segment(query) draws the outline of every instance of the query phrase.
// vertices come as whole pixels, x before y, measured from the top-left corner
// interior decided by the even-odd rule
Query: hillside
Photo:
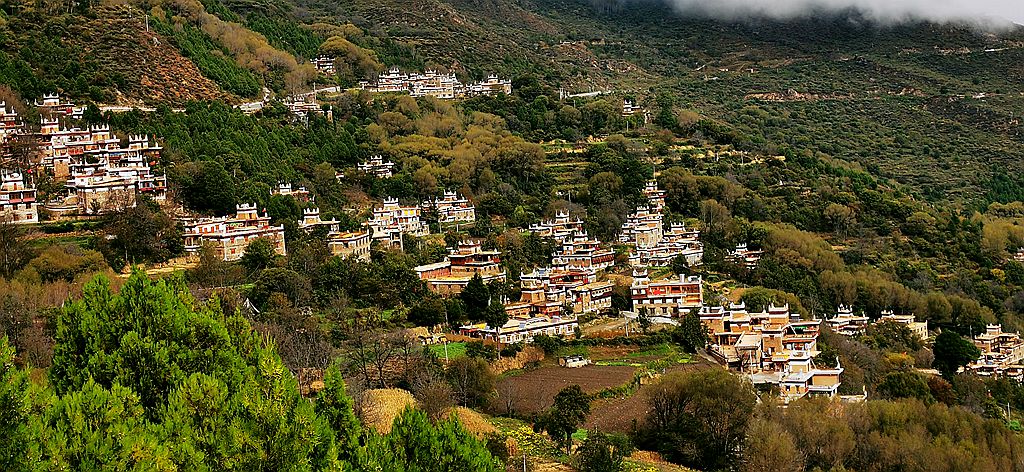
[[[552,93],[559,88],[567,91],[614,90],[635,97],[652,109],[659,94],[674,98],[675,109],[690,109],[723,125],[723,133],[708,138],[764,154],[804,152],[819,153],[856,163],[873,174],[903,184],[908,191],[928,200],[972,206],[1024,198],[1024,183],[1005,168],[1021,170],[1023,134],[1018,115],[1024,104],[1024,30],[984,33],[968,27],[914,23],[882,27],[873,25],[854,15],[809,20],[725,22],[683,17],[656,3],[591,2],[578,0],[525,0],[506,2],[372,0],[335,3],[316,0],[294,0],[276,5],[277,11],[303,22],[354,23],[375,38],[386,38],[414,51],[415,60],[398,59],[374,44],[385,65],[446,68],[474,78],[493,72],[512,77],[534,77]],[[237,0],[224,3],[233,12],[247,16],[270,8],[257,3]]]
[[[202,74],[195,64],[183,56],[170,40],[151,29],[147,31],[145,19],[138,10],[123,6],[95,6],[89,15],[47,15],[37,11],[21,11],[18,21],[7,22],[2,32],[5,53],[0,58],[8,70],[14,69],[24,73],[14,80],[23,95],[31,99],[58,90],[78,98],[87,98],[102,103],[133,105],[167,103],[178,104],[193,100],[235,100],[213,81]]]

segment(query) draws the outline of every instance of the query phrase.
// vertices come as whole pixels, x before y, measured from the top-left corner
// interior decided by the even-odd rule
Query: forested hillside
[[[1024,29],[985,30],[912,21],[878,26],[855,12],[785,21],[724,21],[684,16],[660,2],[560,0],[142,0],[85,2],[0,0],[0,96],[7,119],[0,128],[0,211],[31,209],[37,220],[0,217],[0,470],[338,470],[450,472],[468,470],[682,471],[1024,471],[1024,340],[1024,253]],[[460,81],[461,94],[366,86],[393,67],[437,81]],[[135,186],[105,209],[84,190],[127,182]],[[656,284],[690,290],[655,308]],[[389,207],[417,229],[381,223]],[[458,218],[438,210],[441,198],[457,201]],[[493,73],[498,88],[470,90]],[[56,91],[64,102],[49,107],[38,102]],[[643,225],[656,240],[640,243]],[[832,383],[807,386],[816,374]]]

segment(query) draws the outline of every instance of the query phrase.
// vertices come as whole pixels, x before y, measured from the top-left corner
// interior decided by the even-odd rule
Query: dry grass
[[[360,403],[360,416],[363,424],[382,434],[390,433],[394,420],[406,407],[415,405],[415,399],[410,392],[400,389],[374,389],[363,392]]]
[[[499,432],[498,430],[479,413],[471,409],[462,406],[450,409],[450,413],[453,413],[466,430],[479,438],[486,436],[487,434]]]

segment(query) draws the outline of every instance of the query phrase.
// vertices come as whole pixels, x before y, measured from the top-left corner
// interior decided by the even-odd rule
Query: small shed
[[[569,356],[559,357],[559,365],[563,367],[572,368],[576,368],[583,367],[587,365],[591,364],[591,361],[581,355],[573,355]]]

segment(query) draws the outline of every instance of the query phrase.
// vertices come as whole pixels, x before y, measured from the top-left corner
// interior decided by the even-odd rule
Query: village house
[[[335,58],[327,55],[320,55],[310,60],[310,63],[321,73],[328,76],[331,76],[335,74]]]
[[[727,307],[703,306],[699,314],[701,322],[708,330],[710,339],[708,352],[723,364],[748,375],[754,384],[768,384],[777,386],[784,401],[788,402],[807,395],[819,395],[832,397],[838,394],[842,368],[818,368],[812,359],[819,353],[816,343],[820,328],[820,320],[802,320],[785,305],[780,306],[770,305],[761,313],[750,313],[741,302]]]
[[[703,305],[702,280],[701,276],[689,276],[681,275],[677,278],[654,281],[650,280],[646,269],[633,269],[633,282],[631,286],[631,296],[635,311],[646,310],[650,316],[681,317],[685,315],[692,309],[699,308]]]
[[[916,321],[915,315],[911,314],[895,314],[890,310],[883,310],[878,322],[893,322],[903,324],[907,326],[913,334],[923,341],[927,340],[929,337],[927,321]]]
[[[631,249],[629,257],[630,265],[634,267],[669,267],[677,257],[684,257],[689,267],[700,266],[703,262],[704,247],[699,238],[701,233],[697,230],[690,230],[680,223],[673,223],[668,230],[663,232],[662,238],[653,246],[637,246]]]
[[[554,252],[552,256],[552,267],[561,270],[587,270],[596,271],[610,268],[614,263],[615,255],[612,250],[602,248],[598,240],[590,238],[585,231],[578,231],[570,238],[564,239],[561,244]]]
[[[317,115],[325,115],[325,112],[330,120],[331,115],[329,109],[326,113],[324,109],[317,101],[315,88],[313,93],[308,95],[292,95],[285,98],[281,103],[286,107],[293,118],[304,123],[308,123],[309,117]]]
[[[24,124],[21,120],[14,107],[8,108],[6,101],[0,101],[0,144],[4,144],[9,137],[22,133],[24,130]]]
[[[484,283],[506,280],[506,275],[500,264],[500,252],[483,250],[480,241],[467,240],[459,243],[457,247],[441,262],[418,266],[413,269],[421,280],[425,281],[429,289],[434,292],[446,296],[459,295],[474,276],[479,275]]]
[[[344,258],[349,258],[361,261],[370,261],[371,235],[370,231],[333,231],[327,234],[327,245],[330,252],[333,256],[338,256]]]
[[[459,327],[459,334],[468,337],[489,340],[502,344],[521,342],[526,343],[532,343],[535,336],[541,335],[573,337],[579,325],[576,316],[559,316],[534,316],[512,317],[501,327],[496,329],[481,323]]]
[[[308,233],[320,228],[326,228],[328,232],[337,232],[339,227],[339,221],[335,220],[325,220],[321,219],[319,207],[309,207],[303,209],[303,215],[302,219],[298,221],[298,228]]]
[[[639,105],[635,104],[632,100],[628,99],[624,99],[623,102],[622,111],[621,115],[625,117],[632,116],[637,113],[641,113],[643,110]]]
[[[254,204],[236,205],[236,215],[229,217],[222,217],[191,219],[184,219],[184,244],[186,252],[194,255],[199,253],[204,245],[210,245],[216,257],[225,261],[236,261],[242,258],[247,246],[252,242],[260,238],[269,239],[278,255],[286,255],[284,226],[274,226],[270,224],[270,218],[264,213],[261,217]]]
[[[295,188],[290,182],[280,182],[277,186],[271,189],[271,195],[290,196],[301,202],[308,202],[310,199],[310,192],[305,187],[301,186]]]
[[[510,305],[513,312],[522,304],[528,305],[530,313],[550,316],[562,314],[564,307],[569,307],[574,314],[593,314],[605,312],[611,309],[611,294],[614,284],[610,282],[597,280],[596,273],[592,271],[576,270],[563,271],[550,268],[538,268],[529,273],[520,273],[521,297],[519,304]]]
[[[660,213],[664,210],[666,202],[666,192],[658,188],[657,180],[651,180],[646,183],[643,193],[648,202],[648,207],[650,207],[653,212]]]
[[[48,94],[44,94],[41,101],[37,99],[33,102],[35,107],[45,114],[60,115],[67,116],[76,119],[82,119],[86,108],[85,106],[75,106],[73,102],[66,102],[62,101],[58,93]]]
[[[16,224],[27,224],[38,223],[38,212],[36,198],[36,189],[28,186],[25,177],[21,172],[6,170],[0,170],[0,221]]]
[[[918,322],[913,314],[897,315],[890,310],[881,311],[880,317],[877,321],[873,321],[868,316],[855,314],[852,308],[848,306],[840,305],[837,309],[836,315],[826,320],[826,323],[833,332],[847,336],[856,336],[864,334],[869,326],[876,323],[889,322],[903,324],[910,329],[911,333],[923,341],[928,339],[928,321]]]
[[[655,246],[662,240],[663,234],[663,219],[661,213],[655,211],[651,211],[647,206],[639,206],[636,211],[628,215],[621,228],[621,232],[619,238],[620,243],[646,248]]]
[[[484,95],[511,94],[512,88],[511,81],[499,79],[496,75],[491,75],[486,79],[480,82],[468,85],[463,85],[453,73],[444,73],[434,70],[428,70],[422,73],[402,73],[396,66],[379,75],[374,81],[359,81],[359,88],[375,93],[407,93],[414,97],[433,97],[443,99],[455,99],[469,96]]]
[[[553,219],[547,219],[535,224],[530,225],[529,230],[532,233],[540,237],[552,239],[560,243],[565,240],[570,238],[575,234],[584,231],[582,219],[571,217],[568,211],[558,211]]]
[[[511,95],[512,91],[512,84],[511,80],[505,79],[501,79],[495,74],[490,74],[487,78],[482,81],[469,85],[466,92],[466,96],[491,95],[496,95],[500,94]]]
[[[833,332],[848,336],[855,336],[863,334],[870,323],[870,318],[862,315],[855,315],[852,308],[844,305],[840,305],[837,310],[837,314],[831,318],[827,319],[826,323]]]
[[[424,201],[421,205],[424,212],[432,212],[437,216],[437,220],[440,224],[467,223],[475,222],[475,206],[466,198],[453,191],[445,191],[442,197],[433,200]]]
[[[371,237],[370,231],[339,231],[340,222],[336,220],[322,220],[318,207],[303,208],[303,217],[298,223],[299,229],[309,233],[321,228],[326,229],[326,245],[332,256],[337,256],[359,260],[368,261],[370,257]]]
[[[1021,379],[1024,373],[1024,366],[1021,365],[1024,360],[1024,343],[1019,334],[1004,332],[1000,324],[991,324],[986,327],[985,333],[973,337],[973,342],[981,352],[981,357],[967,368],[980,376],[1004,376]]]
[[[357,164],[357,170],[366,174],[383,179],[392,177],[395,164],[394,162],[384,160],[383,156],[375,155],[367,161]]]
[[[749,249],[747,243],[739,243],[734,250],[727,254],[725,259],[749,270],[755,270],[764,252],[763,250],[755,250]]]
[[[429,235],[429,228],[421,219],[420,207],[416,206],[401,206],[396,198],[386,198],[383,202],[382,206],[373,208],[373,217],[363,224],[371,230],[372,238],[398,247],[402,247],[402,236],[406,234],[419,237]]]

